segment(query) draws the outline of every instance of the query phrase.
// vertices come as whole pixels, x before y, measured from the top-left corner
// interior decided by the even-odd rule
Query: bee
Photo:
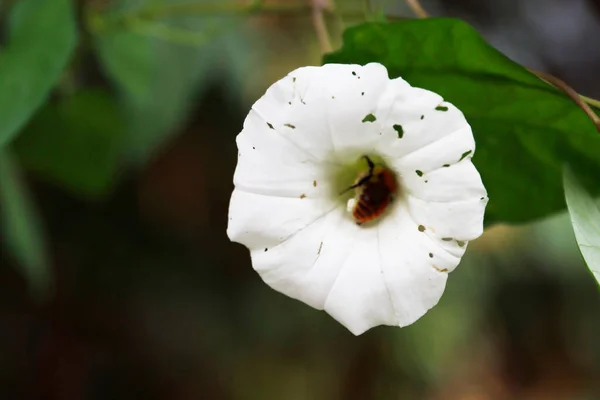
[[[350,190],[355,189],[356,193],[355,198],[349,201],[353,217],[358,225],[376,220],[386,209],[393,199],[397,189],[397,184],[394,173],[388,169],[382,167],[376,166],[370,158],[365,155],[364,157],[369,167],[368,171],[360,175],[354,184],[344,190],[341,194],[345,193]]]

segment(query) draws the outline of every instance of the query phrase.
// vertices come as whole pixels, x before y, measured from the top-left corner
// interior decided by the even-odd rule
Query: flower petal
[[[413,89],[402,79],[389,80],[387,70],[380,64],[373,63],[363,66],[358,65],[328,64],[321,67],[305,67],[297,69],[273,85],[261,99],[254,104],[253,108],[264,120],[269,122],[274,128],[316,159],[335,163],[337,159],[356,157],[373,150],[381,140],[382,127],[381,122],[389,113],[395,98],[401,95],[408,100]]]
[[[328,71],[317,67],[302,67],[292,72],[271,86],[261,98],[252,106],[252,110],[270,127],[281,136],[307,155],[314,161],[328,160],[333,152],[333,148],[329,132],[329,128],[323,115],[324,110],[331,106],[331,99],[316,95],[322,90],[322,80]]]
[[[427,202],[418,198],[408,195],[407,199],[409,211],[411,215],[416,223],[425,227],[438,238],[451,238],[452,240],[467,241],[477,239],[483,232],[483,225],[484,213],[487,202],[487,197],[481,198],[473,198],[468,200],[451,202]]]
[[[230,240],[240,243],[251,249],[258,249],[262,251],[282,243],[301,230],[309,226],[334,208],[336,204],[323,199],[295,198],[269,196],[235,189],[230,202],[228,227],[227,232]]]
[[[388,160],[393,169],[403,175],[414,174],[418,171],[425,173],[431,172],[436,169],[442,168],[446,168],[467,158],[471,158],[475,150],[475,141],[470,127],[465,121],[465,125],[453,132],[449,132],[435,141],[411,152],[400,158]]]
[[[389,105],[390,109],[388,115],[382,125],[382,136],[386,139],[392,138],[391,143],[386,140],[379,142],[378,151],[388,158],[393,160],[401,158],[432,144],[455,132],[460,131],[469,126],[461,112],[451,104],[443,101],[442,97],[437,94],[424,89],[410,87],[397,92],[394,101]],[[460,145],[472,146],[472,135],[462,135]],[[440,155],[447,153],[441,151]]]
[[[363,240],[357,241],[330,292],[325,305],[326,311],[355,334],[358,335],[375,326],[382,325],[405,326],[414,322],[438,302],[444,290],[448,272],[452,271],[458,264],[465,248],[454,254],[447,251],[440,243],[419,230],[419,226],[411,219],[405,207],[400,206],[377,226],[361,229],[365,234]]]
[[[356,242],[355,246],[348,249],[349,255],[338,275],[325,303],[325,311],[357,336],[371,328],[380,325],[398,325],[399,321],[395,314],[386,283],[386,277],[382,274],[381,260],[379,256],[379,244],[377,238],[377,231],[373,229],[362,229],[366,237]]]
[[[291,141],[271,128],[264,121],[256,112],[251,111],[244,123],[244,128],[237,138],[238,154],[238,163],[234,176],[234,182],[235,186],[251,192],[268,195],[287,197],[299,197],[303,195],[309,197],[322,197],[329,194],[331,189],[327,184],[327,175],[323,165],[314,161],[311,156],[299,148]]]
[[[352,65],[339,65],[333,64],[324,66],[336,77],[323,84],[324,97],[335,97],[331,107],[325,110],[330,132],[337,157],[344,158],[358,157],[372,152],[382,140],[382,120],[389,114],[391,105],[395,97],[404,92],[409,92],[411,88],[409,84],[402,80],[390,81],[385,67],[379,64],[373,63],[364,66]]]
[[[326,299],[344,264],[349,257],[355,245],[364,235],[349,219],[341,207],[334,210],[298,232],[292,237],[267,251],[259,247],[252,251],[252,262],[255,269],[266,283],[274,289],[288,296],[302,301],[318,309],[324,309]]]
[[[461,258],[448,252],[413,221],[405,207],[398,207],[392,215],[381,223],[379,227],[379,247],[382,269],[398,321],[399,326],[410,325],[422,316],[430,309],[437,304],[443,293],[448,273],[455,269]]]
[[[458,163],[445,168],[436,169],[430,172],[414,171],[407,171],[401,172],[401,179],[403,187],[409,194],[422,200],[429,202],[453,202],[477,199],[487,199],[487,193],[477,170],[469,158],[466,158]]]

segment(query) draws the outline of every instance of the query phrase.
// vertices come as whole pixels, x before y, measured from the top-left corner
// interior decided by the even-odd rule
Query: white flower
[[[447,276],[459,263],[469,241],[481,236],[487,196],[479,174],[471,161],[475,146],[471,128],[460,111],[433,92],[411,86],[400,78],[390,80],[384,66],[373,63],[365,66],[330,64],[320,67],[301,67],[270,87],[264,96],[254,104],[237,139],[239,153],[229,213],[228,237],[250,249],[253,267],[267,284],[278,291],[328,313],[356,335],[378,325],[406,326],[417,320],[438,302],[444,290]],[[368,171],[365,155],[392,171],[397,179],[398,191],[383,215],[373,222],[358,225],[346,208],[353,205],[353,191],[340,195],[341,191],[354,183],[359,173]]]

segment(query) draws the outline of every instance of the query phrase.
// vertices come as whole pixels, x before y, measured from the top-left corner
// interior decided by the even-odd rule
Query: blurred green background
[[[415,324],[403,329],[380,326],[356,338],[330,317],[269,289],[252,269],[246,248],[228,241],[225,232],[236,154],[235,138],[252,103],[276,80],[298,66],[320,64],[321,55],[307,0],[267,0],[260,9],[245,1],[83,0],[77,3],[79,39],[74,56],[48,99],[7,147],[12,152],[3,159],[0,289],[0,399],[177,399],[290,399],[412,399],[419,400],[600,399],[600,293],[580,257],[567,214],[523,227],[495,226],[471,245],[460,267],[452,275],[440,304]],[[494,45],[518,62],[559,76],[587,96],[600,98],[600,0],[434,0],[422,2],[432,14],[467,19]],[[325,13],[334,47],[339,47],[342,29],[369,19],[412,17],[404,1],[337,0],[337,13]],[[0,2],[0,60],[6,48],[8,17],[15,0]],[[31,238],[20,253],[11,245],[14,231]],[[44,242],[36,243],[36,233],[25,226],[38,227]],[[5,179],[10,163],[12,184]],[[26,253],[37,246],[47,251]]]

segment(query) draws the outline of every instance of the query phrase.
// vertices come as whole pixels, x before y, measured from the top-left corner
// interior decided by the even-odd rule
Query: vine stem
[[[567,94],[588,116],[594,123],[598,131],[600,132],[600,118],[592,109],[589,104],[585,101],[584,97],[580,95],[566,83],[562,80],[552,75],[539,71],[528,69],[528,70],[544,81],[558,88]],[[600,103],[596,99],[595,102]]]
[[[586,103],[590,105],[600,109],[600,100],[598,100],[581,95],[580,94],[581,99]]]
[[[332,4],[327,0],[312,0],[312,18],[313,26],[319,42],[322,53],[327,53],[332,51],[331,40],[327,28],[324,17],[324,10],[333,8]]]
[[[364,12],[346,10],[342,12],[337,11],[333,0],[307,0],[278,4],[269,4],[262,0],[254,0],[244,3],[239,3],[213,0],[204,2],[184,2],[172,4],[152,4],[133,10],[106,15],[102,15],[101,10],[90,10],[87,17],[88,23],[96,32],[105,29],[110,26],[123,24],[131,26],[140,33],[144,32],[153,36],[164,38],[177,38],[177,42],[193,44],[204,39],[197,40],[193,37],[194,33],[170,28],[169,26],[159,24],[154,28],[149,22],[153,20],[158,20],[173,16],[194,15],[202,16],[233,15],[251,16],[263,14],[280,15],[286,14],[311,16],[313,26],[323,53],[332,52],[332,46],[325,19],[328,14],[336,19],[339,24],[343,26],[342,16],[349,18],[364,18]]]
[[[333,0],[305,0],[301,2],[292,2],[280,4],[269,4],[264,2],[264,0],[254,0],[247,3],[237,3],[213,0],[215,1],[197,2],[192,1],[169,4],[151,4],[138,9],[128,11],[114,14],[112,18],[120,20],[129,18],[140,19],[158,19],[172,16],[193,15],[209,16],[207,15],[243,15],[274,14],[278,15],[285,14],[292,14],[296,15],[300,14],[309,15],[313,12],[315,3],[321,3],[325,5],[320,7],[323,14],[328,14],[332,13],[336,16],[340,13],[333,13],[334,9]],[[348,10],[340,14],[345,17],[352,18],[363,17],[365,13],[361,12]]]
[[[419,0],[405,0],[406,3],[417,17],[422,19],[427,18],[430,16],[428,12],[421,5]]]
[[[220,15],[265,13],[274,14],[306,12],[310,12],[312,8],[308,3],[265,4],[263,0],[255,0],[247,4],[239,3],[218,1],[206,2],[187,2],[168,4],[155,4],[151,5],[119,15],[118,18],[134,17],[139,18],[157,19],[175,15],[187,15],[191,14],[208,15]]]
[[[600,118],[593,110],[590,105],[600,108],[600,101],[580,95],[564,81],[552,75],[539,71],[527,68],[528,71],[547,83],[563,91],[578,107],[582,109],[594,124],[600,133]],[[412,11],[417,17],[422,19],[431,17],[430,15],[422,6],[419,0],[405,0],[406,4],[410,7]]]

